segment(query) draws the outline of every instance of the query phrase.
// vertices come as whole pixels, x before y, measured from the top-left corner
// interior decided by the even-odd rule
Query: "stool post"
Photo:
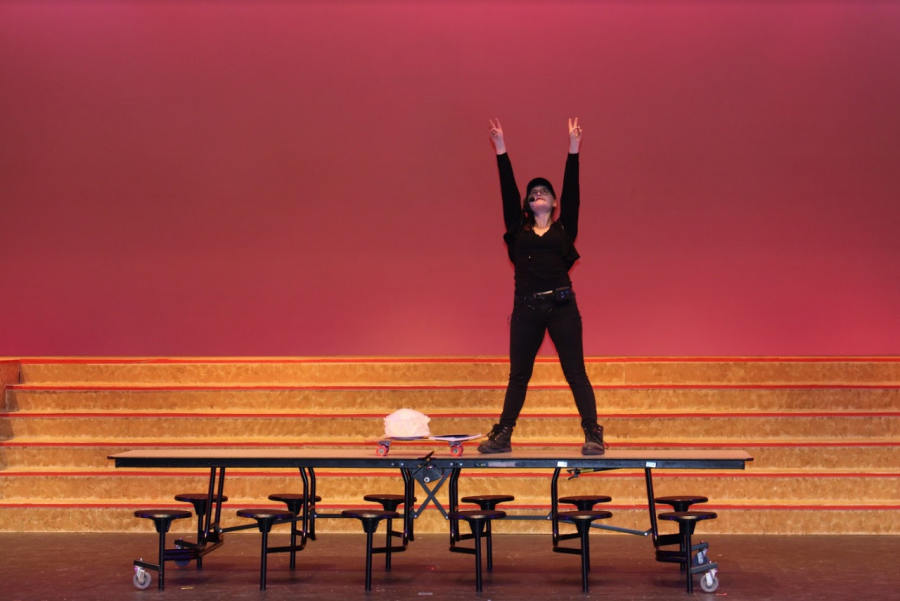
[[[293,571],[296,567],[296,540],[298,532],[296,520],[291,522],[290,546],[291,548],[289,555],[290,556],[289,563],[289,568]]]
[[[589,538],[590,522],[579,522],[577,525],[581,538],[582,554],[582,570],[583,592],[589,592],[588,575],[590,568],[590,553]]]
[[[165,561],[164,557],[165,553],[165,543],[166,533],[168,529],[168,525],[157,522],[156,526],[159,533],[159,551],[158,562],[159,566],[158,579],[158,590],[164,590],[164,573]]]
[[[261,531],[262,542],[260,576],[260,590],[265,590],[267,577],[268,536],[271,525],[269,521],[259,521],[259,527]]]
[[[493,569],[492,554],[492,525],[491,527],[492,520],[486,520],[486,526],[485,528],[486,532],[485,536],[486,540],[487,562],[487,570],[491,573]]]
[[[367,539],[366,556],[366,566],[365,589],[367,592],[371,591],[372,571],[372,553],[374,529],[367,527],[366,530]]]
[[[386,518],[386,532],[385,555],[385,571],[391,571],[392,531],[392,518]]]
[[[478,523],[472,523],[472,527],[474,536],[475,548],[476,574],[476,592],[482,592],[482,558],[481,549],[482,527],[483,523],[479,520]]]
[[[692,547],[692,543],[691,539],[695,524],[694,522],[681,522],[680,527],[681,533],[683,537],[684,551],[684,567],[687,574],[687,585],[686,589],[688,593],[693,593],[693,580],[691,572],[692,559],[691,555]]]
[[[204,534],[203,525],[205,520],[205,516],[208,511],[201,515],[198,514],[197,533],[197,544],[199,545],[203,544],[204,537],[203,539]],[[198,554],[196,562],[196,569],[202,569],[202,556]]]

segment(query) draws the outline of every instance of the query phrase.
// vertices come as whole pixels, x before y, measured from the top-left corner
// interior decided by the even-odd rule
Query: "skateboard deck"
[[[368,441],[377,443],[378,446],[376,451],[379,456],[385,456],[389,453],[392,442],[408,442],[439,441],[446,442],[449,446],[451,455],[458,456],[462,455],[464,450],[463,443],[467,441],[483,438],[483,434],[448,434],[446,435],[436,435],[424,437],[394,437],[384,436],[376,438],[368,439]]]

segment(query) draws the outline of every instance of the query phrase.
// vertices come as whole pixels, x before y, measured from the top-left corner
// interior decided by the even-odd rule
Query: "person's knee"
[[[585,369],[581,368],[582,369],[564,370],[564,376],[568,384],[573,388],[583,386],[590,386],[590,381]]]
[[[530,381],[532,374],[532,370],[522,370],[520,371],[511,371],[509,375],[509,383],[522,386],[527,386]]]

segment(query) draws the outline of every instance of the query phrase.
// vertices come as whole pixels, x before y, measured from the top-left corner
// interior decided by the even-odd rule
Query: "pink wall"
[[[0,3],[0,260],[2,264],[0,355],[421,355],[505,354],[513,275],[503,247],[497,176],[487,133],[487,118],[500,116],[520,182],[539,174],[560,183],[566,148],[565,119],[578,115],[584,128],[580,261],[573,273],[585,322],[586,350],[590,355],[899,354],[900,344],[900,3],[855,0],[823,2],[474,2],[28,1]]]

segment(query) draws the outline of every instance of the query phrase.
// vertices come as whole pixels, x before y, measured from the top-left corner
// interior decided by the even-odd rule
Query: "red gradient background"
[[[461,355],[506,353],[513,275],[503,247],[499,188],[486,120],[500,117],[520,184],[539,174],[561,184],[568,116],[578,116],[583,126],[581,260],[573,271],[589,355],[745,355],[899,354],[900,334],[900,3],[875,1],[787,2],[473,2],[72,1],[0,2],[0,264],[2,268],[0,355]]]

